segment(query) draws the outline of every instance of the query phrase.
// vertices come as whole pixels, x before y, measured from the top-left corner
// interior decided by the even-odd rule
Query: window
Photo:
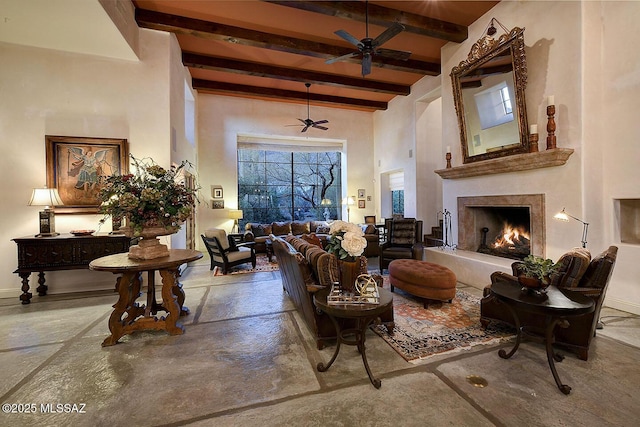
[[[238,148],[238,206],[243,212],[243,222],[270,223],[276,221],[300,220],[301,221],[325,219],[325,208],[329,213],[329,217],[333,219],[340,218],[341,170],[341,151],[316,152],[290,151],[272,151],[268,149],[252,149]],[[325,204],[321,203],[325,198]]]
[[[500,125],[514,120],[510,94],[507,84],[505,81],[474,95],[481,124],[481,128],[485,129]]]
[[[389,174],[389,190],[391,191],[392,213],[393,216],[404,216],[404,174],[403,170],[398,172],[394,172]]]

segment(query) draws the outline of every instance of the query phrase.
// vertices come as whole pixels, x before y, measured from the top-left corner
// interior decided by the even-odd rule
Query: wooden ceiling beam
[[[468,38],[468,30],[466,26],[389,8],[384,7],[369,3],[368,8],[369,23],[386,27],[391,26],[395,21],[405,25],[405,31],[424,36],[460,43]],[[354,1],[281,1],[261,0],[270,3],[298,9],[362,22],[366,22],[365,3]]]
[[[322,73],[285,67],[271,66],[266,64],[198,54],[183,51],[182,58],[183,64],[188,67],[222,71],[254,76],[309,83],[376,92],[397,95],[410,95],[411,86],[383,82],[366,79],[341,76],[339,75]]]
[[[136,9],[135,13],[136,21],[140,27],[164,31],[211,40],[217,40],[242,45],[269,49],[289,53],[325,59],[329,59],[353,53],[354,49],[273,34],[220,24],[214,22],[201,20],[142,9]],[[410,59],[406,61],[375,56],[372,65],[381,68],[418,74],[436,76],[440,74],[441,68],[439,63]],[[359,64],[361,60],[358,56],[344,61]]]
[[[216,93],[227,93],[236,95],[240,94],[261,97],[280,99],[287,99],[307,102],[307,93],[295,91],[230,83],[218,82],[209,80],[197,79],[193,79],[192,84],[194,89],[200,91]],[[335,106],[340,105],[346,107],[357,107],[372,110],[387,110],[387,102],[360,99],[310,93],[308,98],[316,104],[323,104]]]

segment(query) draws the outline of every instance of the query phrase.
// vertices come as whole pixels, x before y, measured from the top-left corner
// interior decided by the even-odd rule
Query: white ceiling
[[[98,0],[0,0],[0,41],[15,44],[129,60],[137,60],[136,55]]]

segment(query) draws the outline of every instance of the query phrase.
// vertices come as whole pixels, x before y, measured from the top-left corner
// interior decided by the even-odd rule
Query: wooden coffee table
[[[545,344],[548,362],[556,384],[562,393],[569,394],[572,387],[562,383],[557,372],[554,361],[561,362],[565,357],[553,351],[554,331],[556,327],[566,328],[570,325],[568,318],[589,313],[594,310],[594,301],[588,297],[566,289],[560,289],[552,286],[548,288],[546,294],[541,296],[528,291],[524,291],[518,286],[508,282],[498,280],[491,285],[491,291],[496,297],[509,311],[513,316],[517,332],[515,345],[508,353],[502,349],[498,350],[501,358],[507,359],[514,355],[520,344],[523,333],[528,333],[526,325],[521,325],[519,312],[526,312],[545,317],[545,330],[542,339]],[[534,333],[533,337],[540,337]]]
[[[333,305],[328,305],[327,299],[330,289],[326,288],[319,291],[314,294],[314,302],[318,310],[326,313],[334,324],[337,336],[335,353],[327,364],[320,362],[317,366],[318,372],[326,372],[337,358],[342,343],[357,346],[360,353],[366,370],[370,380],[375,388],[381,388],[381,381],[375,378],[370,370],[366,356],[365,345],[366,332],[369,325],[383,313],[389,309],[393,302],[392,294],[388,291],[382,288],[378,288],[380,296],[380,303],[376,305],[369,304],[349,305],[351,304]],[[357,323],[356,328],[342,330],[340,325],[336,319],[355,319]],[[353,339],[348,339],[347,336],[353,336]]]

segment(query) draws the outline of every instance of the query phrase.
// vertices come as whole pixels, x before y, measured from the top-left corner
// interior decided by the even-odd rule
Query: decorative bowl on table
[[[91,235],[96,231],[94,230],[71,230],[70,233],[75,236],[87,236]]]

